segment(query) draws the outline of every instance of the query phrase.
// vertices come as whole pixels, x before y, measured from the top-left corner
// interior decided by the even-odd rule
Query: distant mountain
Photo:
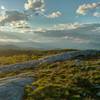
[[[0,44],[0,49],[54,49],[56,47],[50,46],[49,47],[47,43],[44,43],[46,44],[32,42],[22,42],[18,43],[10,43],[13,45],[7,44]]]
[[[44,32],[38,32],[40,31],[31,33],[29,32],[25,32],[24,34],[20,32],[21,33],[17,32],[12,32],[6,31],[4,32],[0,31],[0,48],[15,48],[30,49],[34,49],[32,48],[39,49],[55,49],[59,48],[62,49],[66,48],[79,49],[99,49],[100,51],[100,23],[96,24],[95,23],[91,24],[84,24],[78,28],[74,29],[69,29],[71,30],[66,29],[66,28],[62,30],[60,29],[55,30],[53,29],[49,29]]]
[[[14,45],[0,45],[0,49],[18,49],[20,48]]]

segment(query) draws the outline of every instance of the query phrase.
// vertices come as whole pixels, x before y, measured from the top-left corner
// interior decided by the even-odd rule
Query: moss
[[[95,87],[96,84],[99,84],[100,86],[100,72],[97,67],[99,66],[100,60],[100,59],[92,59],[84,60],[86,59],[82,60],[81,65],[77,65],[74,60],[65,61],[63,62],[58,62],[51,64],[46,64],[48,63],[42,64],[37,68],[35,69],[34,74],[36,77],[37,81],[33,82],[31,86],[30,84],[30,87],[26,87],[25,92],[25,100],[87,100],[99,100],[98,98],[100,97],[96,96],[96,94],[99,90],[96,88]],[[28,88],[31,91],[27,91]],[[31,98],[33,99],[30,99]]]

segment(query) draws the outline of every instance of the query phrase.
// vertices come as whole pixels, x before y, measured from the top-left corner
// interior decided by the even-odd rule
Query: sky
[[[19,47],[23,47],[42,48],[50,49],[61,48],[65,48],[84,49],[100,49],[100,41],[99,43],[100,37],[100,0],[50,0],[0,0],[0,45],[14,45]]]

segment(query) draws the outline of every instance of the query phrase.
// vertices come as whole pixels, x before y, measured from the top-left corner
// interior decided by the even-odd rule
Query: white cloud
[[[100,12],[96,12],[92,14],[94,15],[92,16],[99,17],[100,17]]]
[[[93,3],[89,4],[88,2],[88,4],[84,4],[79,6],[76,12],[77,13],[81,15],[85,15],[88,10],[94,9],[100,7],[100,2],[96,2],[98,3]]]
[[[26,14],[16,11],[5,11],[5,13],[3,14],[1,14],[0,19],[0,25],[5,25],[6,23],[10,23],[14,21],[16,21],[27,20],[28,18],[26,15]]]
[[[21,28],[25,29],[26,28],[30,28],[27,22],[28,21],[21,20],[19,21],[13,21],[10,23],[9,24],[10,27],[15,28]]]
[[[59,11],[55,12],[50,13],[52,14],[47,15],[47,18],[52,18],[50,19],[54,18],[57,18],[61,16],[63,14]]]
[[[0,16],[0,22],[4,20],[6,17],[4,16]]]
[[[9,42],[23,42],[21,40],[17,39],[0,39],[0,42],[8,43]]]
[[[1,9],[4,10],[5,10],[5,8],[2,4]]]
[[[37,12],[38,11],[43,12],[45,7],[45,5],[44,0],[28,0],[25,4],[24,6],[26,10],[29,10]]]
[[[12,22],[7,24],[4,26],[0,26],[0,32],[14,32],[17,33],[15,32],[19,33],[23,33],[24,34],[29,33],[27,34],[33,33],[33,30],[27,22],[28,21],[22,21],[24,20],[20,21],[12,21]]]
[[[51,18],[51,19],[59,17],[62,15],[60,11],[53,12],[50,14],[45,14],[46,9],[45,8],[45,4],[44,0],[27,0],[27,1],[24,6],[26,11],[26,14],[27,12],[30,16],[31,15],[35,13],[37,15],[41,15],[47,18]]]
[[[42,32],[46,32],[46,29],[44,29],[40,27],[38,29],[37,27],[34,31],[35,33]]]
[[[76,29],[82,26],[82,24],[80,24],[76,22],[76,23],[63,24],[58,24],[53,26],[54,29],[57,30],[67,30]]]
[[[81,43],[89,43],[89,40],[77,37],[66,36],[62,38],[69,40],[72,40],[72,42]]]
[[[71,23],[61,24],[57,24],[50,27],[45,28],[41,28],[41,27],[35,29],[34,32],[37,33],[39,32],[40,34],[41,32],[44,33],[48,31],[54,31],[67,30],[71,30],[79,28],[84,26],[85,25],[75,22],[77,23]]]

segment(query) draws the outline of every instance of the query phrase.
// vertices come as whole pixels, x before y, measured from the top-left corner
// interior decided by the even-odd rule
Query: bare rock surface
[[[15,77],[11,77],[9,78],[8,78],[4,80],[0,80],[0,100],[23,100],[24,91],[24,87],[28,84],[32,83],[33,79],[30,77],[17,77],[19,78]]]
[[[97,56],[95,55],[100,54],[100,51],[87,50],[84,50],[80,51],[74,51],[63,53],[50,56],[45,57],[38,60],[27,61],[27,62],[15,64],[3,66],[0,66],[0,73],[4,73],[8,72],[17,71],[19,70],[33,68],[38,66],[38,65],[46,62],[47,63],[52,63],[58,61],[64,61],[70,59],[77,58],[75,59],[80,59],[86,57],[84,58],[88,57]]]

